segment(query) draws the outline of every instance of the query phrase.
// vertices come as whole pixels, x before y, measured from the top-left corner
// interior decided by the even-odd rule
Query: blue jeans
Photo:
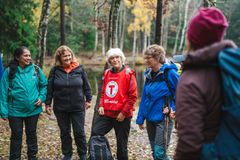
[[[157,123],[152,122],[148,121],[147,120],[146,124],[148,136],[150,142],[154,160],[163,160],[164,158],[164,148],[165,140],[164,135],[166,131],[165,129],[165,125],[164,121]],[[173,127],[173,122],[170,118],[169,121],[168,125],[167,140],[167,149],[170,141],[171,134]],[[167,160],[170,158],[168,156],[166,152],[167,158]]]
[[[10,148],[10,154],[9,159],[12,160],[20,160],[21,158],[22,139],[23,131],[23,122],[25,125],[26,141],[28,149],[27,153],[28,157],[29,160],[33,160],[37,159],[36,156],[36,155],[38,151],[37,138],[36,131],[39,114],[29,117],[9,117],[9,124],[11,129]]]
[[[87,147],[85,131],[84,127],[85,119],[85,111],[69,112],[54,111],[55,115],[57,119],[58,125],[60,129],[61,145],[62,152],[65,157],[71,157],[72,155],[72,143],[71,130],[71,126],[72,124],[73,133],[75,141],[77,147],[77,151],[80,159],[83,160],[87,159],[86,158],[87,151]]]

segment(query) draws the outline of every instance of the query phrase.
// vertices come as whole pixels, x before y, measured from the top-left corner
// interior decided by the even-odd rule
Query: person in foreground
[[[68,46],[63,45],[58,48],[55,53],[55,66],[51,69],[50,74],[48,80],[48,85],[46,102],[46,110],[50,115],[53,109],[55,115],[57,119],[58,125],[60,129],[62,148],[62,152],[64,156],[62,160],[68,160],[72,159],[72,148],[71,125],[72,127],[75,141],[77,148],[77,152],[80,160],[86,160],[87,149],[86,138],[84,127],[85,119],[85,110],[91,106],[91,98],[92,100],[91,90],[87,75],[83,67],[77,61],[72,50]],[[51,106],[52,101],[53,99],[53,107]]]
[[[213,141],[215,140],[221,117],[221,107],[224,99],[222,89],[220,70],[217,66],[217,54],[223,49],[227,47],[236,48],[235,44],[229,40],[223,40],[224,35],[228,26],[228,23],[223,13],[219,9],[212,7],[208,8],[201,8],[189,23],[187,32],[188,50],[187,56],[183,64],[184,69],[178,84],[176,96],[176,103],[177,107],[176,112],[176,116],[178,124],[178,141],[175,156],[175,160],[189,160],[210,159],[205,156],[211,153],[210,152],[214,151]]]
[[[122,51],[118,48],[111,48],[107,53],[107,62],[110,64],[111,68],[106,70],[104,74],[104,78],[100,101],[99,108],[98,110],[99,114],[96,118],[95,123],[93,129],[92,136],[96,136],[99,135],[103,136],[109,132],[113,127],[116,135],[117,143],[117,160],[128,160],[128,149],[127,147],[130,128],[131,119],[133,115],[134,105],[137,99],[137,85],[136,81],[135,72],[130,68],[124,66],[125,57]]]
[[[10,151],[9,160],[20,160],[21,158],[22,139],[23,131],[23,126],[25,125],[26,140],[27,146],[27,156],[29,160],[36,160],[37,158],[38,147],[37,140],[37,124],[39,115],[42,111],[42,102],[44,102],[46,98],[47,86],[47,81],[43,73],[40,68],[31,63],[31,53],[27,47],[22,46],[16,49],[14,53],[14,59],[10,63],[8,67],[4,72],[1,82],[0,87],[0,114],[1,118],[9,121],[11,131],[10,144]]]
[[[148,136],[150,142],[154,160],[158,160],[169,159],[167,152],[168,145],[170,140],[171,133],[173,126],[173,122],[172,118],[175,118],[175,92],[179,76],[177,72],[177,67],[175,64],[171,64],[165,63],[165,52],[164,48],[158,45],[150,45],[144,52],[144,56],[145,62],[148,67],[144,74],[146,78],[143,90],[142,95],[140,106],[136,122],[139,126],[140,129],[144,129],[144,122],[146,118],[146,125]],[[172,117],[169,120],[168,116]]]

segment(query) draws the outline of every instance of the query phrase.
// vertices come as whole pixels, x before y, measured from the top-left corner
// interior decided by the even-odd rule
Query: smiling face
[[[109,62],[112,67],[116,70],[118,71],[119,70],[122,68],[122,60],[120,56],[112,56],[109,58]]]
[[[64,54],[61,54],[60,59],[61,64],[64,66],[69,66],[71,64],[72,60],[72,56],[71,52],[70,52],[66,50],[62,53]]]
[[[147,67],[152,68],[158,65],[159,63],[159,61],[155,58],[153,56],[147,55],[144,57],[145,64]]]
[[[17,58],[18,61],[20,66],[23,68],[24,68],[31,63],[31,54],[29,50],[25,49],[23,49],[23,53],[21,54],[19,58]]]

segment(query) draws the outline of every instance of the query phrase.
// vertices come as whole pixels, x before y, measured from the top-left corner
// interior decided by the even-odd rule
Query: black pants
[[[114,128],[117,140],[117,159],[120,160],[128,160],[128,151],[127,147],[129,134],[130,128],[131,118],[125,118],[123,122],[119,122],[114,118],[112,118],[104,116],[97,116],[94,126],[92,134],[93,136],[98,135],[104,136],[106,134],[113,128]]]
[[[71,129],[71,125],[72,125],[75,141],[75,142],[77,146],[77,151],[80,159],[83,160],[81,159],[85,160],[86,158],[87,149],[86,138],[84,127],[85,119],[85,111],[73,112],[66,112],[54,111],[55,115],[57,119],[58,125],[60,129],[61,140],[62,148],[62,152],[64,156],[72,157],[72,144]]]
[[[12,160],[20,160],[21,158],[22,139],[23,131],[23,124],[25,124],[26,141],[28,149],[27,153],[28,157],[29,160],[33,160],[37,159],[36,156],[36,155],[38,151],[37,138],[36,131],[39,115],[40,114],[29,117],[24,117],[26,118],[20,117],[9,117],[9,124],[11,129],[10,148],[10,154],[9,159]]]

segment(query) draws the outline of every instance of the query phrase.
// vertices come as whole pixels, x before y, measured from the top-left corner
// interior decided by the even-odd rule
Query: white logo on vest
[[[116,95],[118,91],[118,85],[115,81],[111,81],[107,84],[106,89],[106,94],[108,97],[113,98],[115,95],[116,97]]]

